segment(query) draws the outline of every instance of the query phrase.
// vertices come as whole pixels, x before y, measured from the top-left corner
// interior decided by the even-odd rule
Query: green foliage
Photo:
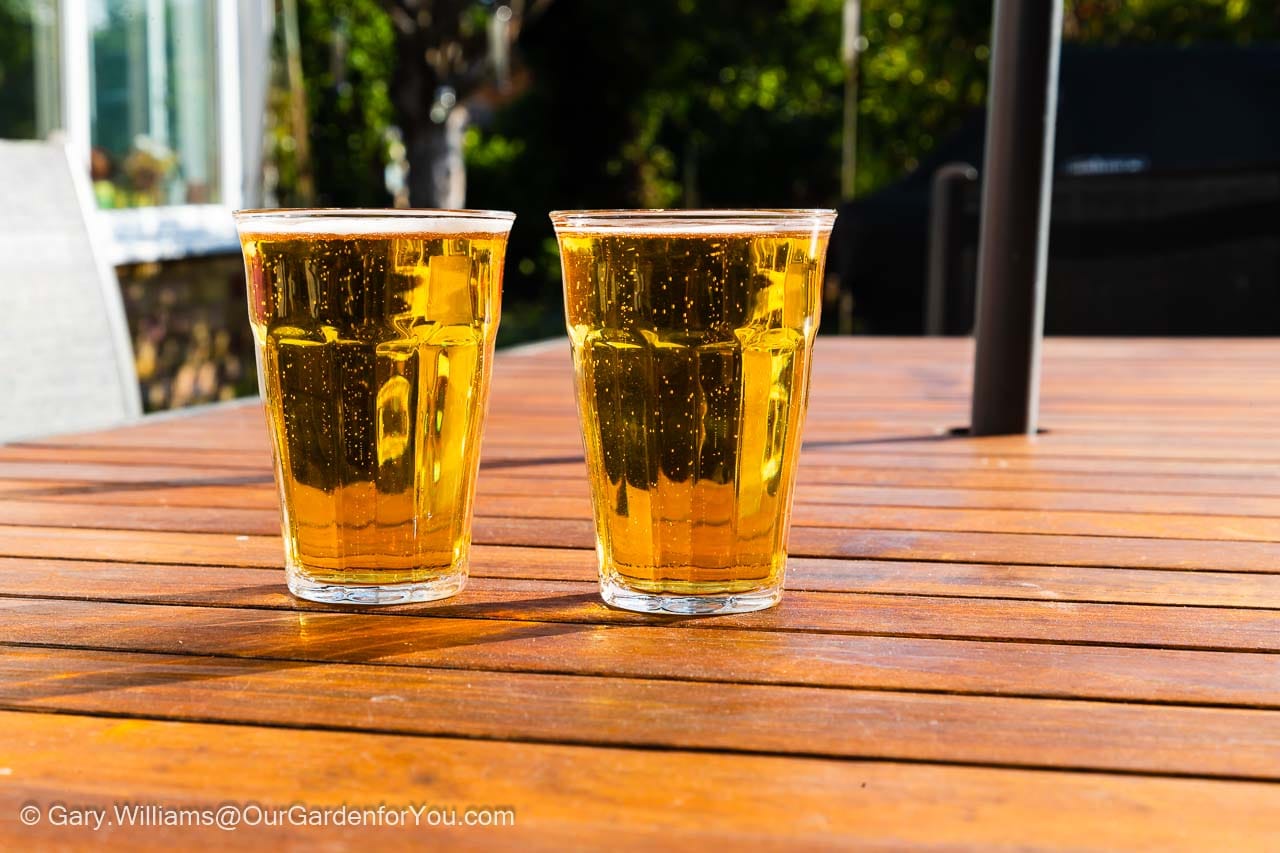
[[[595,123],[624,129],[624,136],[590,131],[610,149],[602,153],[606,176],[622,179],[626,187],[607,202],[654,207],[688,204],[746,205],[831,204],[837,201],[844,69],[839,59],[842,0],[788,0],[782,4],[757,0],[652,0],[645,4],[599,8],[593,3],[562,3],[572,11],[552,8],[544,28],[586,34],[574,39],[577,84],[567,72],[558,78],[580,107],[591,104]],[[920,0],[863,0],[863,31],[868,46],[863,55],[859,109],[859,190],[870,191],[914,167],[919,156],[952,129],[984,96],[990,4],[987,0],[926,3]],[[537,87],[565,58],[526,44]],[[598,75],[608,79],[609,92],[589,82]]]
[[[1280,38],[1280,8],[1274,0],[1068,0],[1064,23],[1065,37],[1108,44],[1158,41],[1185,44],[1198,41],[1221,41],[1241,44]]]
[[[916,167],[920,158],[956,128],[965,115],[984,102],[988,69],[991,3],[986,0],[960,0],[946,4],[916,1],[870,0],[864,3],[863,33],[867,46],[862,56],[859,113],[858,192],[867,192],[884,185]]]
[[[485,135],[474,125],[467,129],[464,140],[467,164],[469,169],[476,169],[496,174],[506,171],[524,154],[526,147],[525,141],[517,138],[510,138],[495,134]]]
[[[312,168],[317,182],[317,204],[339,206],[386,206],[389,202],[382,173],[386,160],[386,129],[394,123],[389,87],[395,64],[394,35],[390,19],[378,0],[299,0],[299,26],[311,132]],[[287,92],[281,71],[271,93],[273,120],[270,131],[274,157],[279,173],[278,191],[283,204],[293,203],[297,184],[296,144],[288,124]],[[277,32],[276,68],[283,69],[281,40]]]
[[[839,57],[842,0],[650,0],[643,4],[611,4],[581,0],[557,0],[543,19],[527,31],[520,48],[532,81],[530,88],[469,139],[469,203],[485,206],[510,206],[521,214],[512,237],[508,292],[555,300],[559,269],[545,212],[550,208],[648,206],[830,206],[838,202],[844,70]],[[859,126],[858,188],[869,192],[914,167],[917,158],[956,126],[984,94],[990,1],[863,0],[863,31],[869,44],[863,55]]]
[[[793,198],[819,204],[830,198],[830,185],[840,166],[838,161],[842,70],[836,56],[840,38],[838,1],[790,0],[785,4],[720,0],[661,3],[645,7],[650,32],[638,60],[649,73],[627,112],[633,134],[613,157],[612,168],[634,175],[636,205],[655,207],[702,203],[703,196],[714,197],[717,204],[778,204],[770,198]]]
[[[507,272],[507,304],[531,307],[508,315],[503,338],[549,334],[560,329],[558,258],[546,211],[557,208],[652,206],[830,206],[839,201],[844,69],[839,57],[843,0],[648,0],[636,4],[595,0],[556,0],[522,31],[519,50],[527,81],[512,100],[485,93],[477,113],[493,113],[466,134],[469,205],[517,210]],[[992,0],[863,0],[858,112],[857,192],[869,193],[905,175],[984,101]],[[300,0],[317,182],[325,203],[386,204],[381,177],[385,129],[394,119],[388,90],[395,60],[392,25],[378,0]],[[1280,9],[1270,0],[1068,0],[1064,28],[1067,39],[1099,43],[1221,41],[1240,43],[1280,37]],[[486,19],[477,5],[476,27]]]

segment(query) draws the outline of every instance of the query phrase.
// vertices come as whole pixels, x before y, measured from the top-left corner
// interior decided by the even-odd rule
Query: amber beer
[[[793,487],[808,390],[810,354],[817,326],[825,251],[834,211],[653,212],[553,213],[561,251],[568,327],[575,361],[578,405],[592,489],[603,598],[625,609],[687,613],[742,612],[776,604],[781,594]]]
[[[271,434],[282,509],[288,583],[293,594],[310,600],[376,604],[437,599],[457,593],[466,581],[474,488],[499,310],[504,253],[512,214],[462,211],[250,211],[236,215],[247,273],[249,314],[258,349],[259,378]]]

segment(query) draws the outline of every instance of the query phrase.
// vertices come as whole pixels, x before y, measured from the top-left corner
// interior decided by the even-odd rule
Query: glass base
[[[466,584],[467,572],[465,568],[444,576],[421,581],[387,584],[338,584],[310,579],[290,566],[287,570],[287,581],[290,592],[298,598],[321,603],[336,603],[366,605],[385,605],[431,601],[447,598],[460,592]]]
[[[630,611],[646,613],[665,613],[681,615],[714,615],[753,612],[775,606],[780,600],[783,589],[779,586],[745,592],[701,595],[662,594],[642,592],[629,588],[606,576],[601,578],[601,595],[605,602],[612,606]]]

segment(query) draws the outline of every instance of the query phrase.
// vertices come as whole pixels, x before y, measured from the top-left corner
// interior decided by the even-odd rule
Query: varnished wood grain
[[[1280,517],[1280,498],[1267,496],[1130,492],[1024,490],[1015,488],[973,489],[884,485],[803,484],[795,498],[797,513],[833,511],[832,507],[868,507],[889,508],[918,507],[1036,511],[1042,519],[1046,511],[1073,511],[1097,513],[1150,513],[1181,516]],[[0,499],[122,505],[251,508],[278,510],[278,497],[269,472],[226,477],[195,475],[168,482],[160,475],[150,482],[113,482],[106,471],[102,480],[0,479]],[[588,485],[584,478],[548,478],[540,481],[537,496],[530,496],[528,478],[506,475],[500,469],[488,471],[477,485],[481,506],[492,506],[493,499],[575,498],[581,513],[589,498]]]
[[[1276,573],[1278,545],[1270,542],[1179,540],[1133,537],[1097,537],[1050,534],[1002,534],[967,532],[795,527],[792,532],[790,550],[796,556],[910,561],[915,560],[1023,565],[1049,564],[1069,566],[1183,570]],[[46,557],[55,541],[60,555],[80,559],[118,559],[143,562],[237,563],[244,559],[255,565],[280,566],[282,547],[277,536],[267,536],[265,524],[257,532],[244,532],[244,526],[219,533],[158,530],[139,522],[136,528],[101,526],[90,512],[73,519],[84,528],[0,525],[0,556]],[[590,519],[497,518],[480,516],[473,523],[473,540],[484,545],[593,548],[594,528]]]
[[[1280,543],[1280,518],[1250,516],[1078,511],[1062,510],[1050,513],[1035,510],[848,506],[808,503],[797,506],[793,515],[793,528],[878,529],[893,530],[1048,534],[1267,542]],[[0,524],[69,526],[263,534],[279,530],[279,510],[274,507],[149,506],[145,505],[62,501],[52,508],[32,500],[0,500]],[[582,519],[591,515],[588,497],[560,497],[544,495],[482,495],[476,502],[476,514],[483,518]]]
[[[181,847],[193,843],[279,845],[323,842],[356,850],[384,844],[554,851],[575,848],[702,850],[731,838],[761,849],[864,849],[939,846],[985,849],[1028,846],[1179,850],[1265,850],[1280,821],[1280,787],[1260,783],[706,753],[676,753],[415,737],[0,712],[0,724],[22,751],[10,760],[13,784],[0,785],[0,809],[12,815],[27,796],[109,806],[120,790],[139,800],[189,803],[210,808],[231,800],[268,804],[412,803],[511,806],[517,815],[511,830],[453,828],[411,833],[350,827],[320,831],[292,828],[199,832],[160,830],[106,836],[117,846]],[[28,833],[8,819],[0,827],[12,845],[71,843],[86,836],[43,825]],[[82,757],[95,755],[95,773],[86,774]]]
[[[486,432],[469,588],[452,600],[371,611],[294,601],[283,588],[279,517],[260,405],[248,402],[110,431],[35,440],[0,448],[0,709],[0,847],[80,846],[76,835],[44,825],[24,830],[9,819],[22,801],[147,799],[172,805],[240,799],[339,802],[388,796],[516,806],[518,828],[475,835],[457,828],[426,836],[292,828],[208,835],[114,829],[100,838],[117,847],[422,844],[557,850],[570,845],[694,849],[748,839],[753,847],[1039,847],[1268,850],[1280,826],[1280,594],[1280,344],[1270,341],[1052,340],[1045,346],[1043,436],[972,439],[945,434],[967,417],[969,344],[961,340],[819,341],[783,605],[761,613],[710,619],[661,618],[608,610],[596,596],[592,522],[564,346],[499,357]]]
[[[1017,600],[862,594],[858,595],[797,592],[787,598],[786,604],[765,612],[726,616],[716,620],[650,616],[604,607],[593,585],[521,580],[491,580],[474,578],[464,598],[378,611],[384,614],[406,612],[425,617],[454,617],[582,624],[660,624],[693,632],[724,625],[759,631],[803,631],[931,637],[973,638],[1242,651],[1280,651],[1280,611],[1225,608],[1115,605]],[[0,614],[21,622],[30,621],[42,606],[38,599],[0,600]],[[49,629],[44,626],[31,626],[31,637]],[[271,583],[263,576],[257,587]]]
[[[749,630],[705,623],[694,638],[665,624],[623,618],[604,624],[585,620],[607,616],[587,592],[565,595],[558,603],[561,616],[580,614],[577,621],[545,622],[503,618],[492,612],[485,618],[467,618],[486,605],[457,605],[428,619],[371,617],[310,603],[291,604],[275,585],[234,585],[230,578],[227,586],[193,583],[200,591],[138,595],[146,604],[75,600],[0,600],[0,643],[329,662],[562,673],[844,687],[1277,708],[1280,704],[1280,655],[1247,653],[902,636]],[[394,613],[424,615],[428,608],[407,605]],[[544,597],[543,614],[554,602]]]
[[[146,655],[74,650],[10,649],[0,661],[0,708],[123,714],[141,718],[245,722],[286,726],[513,740],[962,763],[1273,779],[1280,778],[1280,712],[839,689],[480,671],[406,669],[389,681],[385,668],[361,665],[329,666],[210,657]]]
[[[786,588],[797,591],[874,593],[979,598],[998,598],[1073,602],[1191,605],[1280,610],[1280,574],[1204,571],[1171,573],[1159,570],[1032,565],[863,560],[793,557],[787,561]],[[204,579],[214,580],[239,568],[216,563],[204,566],[157,562],[54,560],[0,557],[0,590],[37,592],[57,590],[76,595],[133,594],[140,579],[149,578],[178,590],[192,583],[197,590]],[[595,552],[578,549],[480,545],[472,547],[471,577],[594,582],[597,573]],[[238,557],[243,567],[279,570],[279,562],[268,550],[257,565],[247,558],[242,543],[235,543],[232,562]],[[250,542],[261,553],[261,542]]]

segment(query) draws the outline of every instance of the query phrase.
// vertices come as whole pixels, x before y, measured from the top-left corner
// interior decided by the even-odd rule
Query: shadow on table
[[[583,455],[567,455],[569,456],[539,457],[523,459],[482,459],[479,466],[483,470],[557,465],[586,463]]]
[[[522,620],[563,623],[585,623],[599,627],[614,625],[636,625],[657,626],[679,623],[693,619],[706,621],[708,617],[671,614],[645,614],[610,607],[604,603],[593,582],[591,591],[497,601],[458,602],[439,605],[421,615],[477,619]]]
[[[802,451],[808,451],[824,449],[868,445],[917,443],[940,443],[969,438],[968,434],[955,429],[942,433],[933,433],[917,435],[873,437],[854,439],[806,441],[802,443]]]
[[[105,692],[129,691],[285,671],[301,671],[337,664],[378,664],[389,685],[394,685],[398,668],[491,669],[495,654],[477,647],[534,641],[535,646],[515,655],[533,661],[545,658],[536,641],[591,630],[597,625],[531,621],[512,622],[493,618],[430,618],[465,614],[467,607],[451,607],[445,612],[391,613],[305,605],[293,610],[236,608],[232,616],[226,607],[182,607],[176,616],[171,609],[152,618],[146,612],[95,637],[90,617],[81,631],[74,625],[64,626],[79,637],[72,648],[62,644],[12,648],[8,669],[23,657],[77,655],[72,673],[56,661],[14,671],[0,683],[0,707],[86,709],[85,703],[56,703],[55,698]],[[146,599],[149,605],[162,604],[163,595]],[[241,590],[253,593],[269,588],[265,585]]]

